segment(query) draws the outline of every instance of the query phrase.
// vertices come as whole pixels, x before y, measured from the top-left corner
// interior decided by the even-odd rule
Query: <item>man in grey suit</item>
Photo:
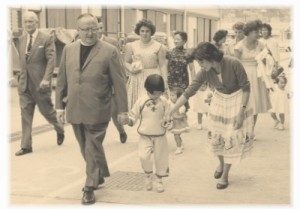
[[[64,122],[64,109],[66,108],[66,120],[71,123],[83,157],[86,163],[86,179],[83,191],[82,204],[91,204],[95,203],[95,198],[94,191],[98,186],[104,182],[104,178],[110,175],[102,143],[104,139],[107,127],[111,117],[112,90],[114,90],[118,113],[127,112],[128,108],[125,80],[119,53],[117,48],[112,45],[98,39],[98,32],[99,28],[97,18],[90,14],[83,14],[78,17],[77,21],[78,31],[80,39],[70,44],[66,45],[63,51],[57,79],[56,96],[56,104],[57,114],[60,121]],[[66,97],[66,107],[64,102]]]
[[[119,133],[119,135],[121,143],[125,143],[127,139],[127,135],[124,128],[122,124],[119,123],[117,118],[118,112],[117,108],[116,101],[115,97],[113,95],[112,106],[112,118],[113,122]],[[100,40],[104,41],[113,45],[119,49],[120,52],[118,41],[116,39],[108,37],[103,34],[103,23],[100,19],[99,22],[99,31],[98,35]],[[124,64],[122,64],[123,68],[122,67],[124,75],[126,78],[125,68]],[[120,61],[123,63],[122,58]]]
[[[24,14],[23,19],[24,26],[26,33],[20,37],[18,51],[19,52],[21,68],[20,73],[18,88],[20,102],[22,123],[22,132],[21,149],[15,154],[18,156],[32,152],[32,124],[35,106],[36,104],[40,111],[47,121],[53,125],[57,133],[57,145],[62,145],[64,138],[64,130],[62,124],[58,123],[51,99],[51,81],[52,75],[55,65],[55,59],[56,55],[55,50],[55,46],[52,37],[39,31],[37,28],[38,22],[38,18],[36,14],[32,12],[28,12]]]

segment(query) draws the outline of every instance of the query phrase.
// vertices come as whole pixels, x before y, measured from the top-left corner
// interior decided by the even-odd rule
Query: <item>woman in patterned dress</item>
[[[191,79],[192,78],[194,78],[195,72],[194,64],[193,63],[193,59],[191,51],[188,51],[184,46],[187,41],[187,32],[177,31],[174,34],[174,42],[175,48],[168,52],[167,53],[166,57],[168,61],[167,67],[168,71],[168,85],[170,89],[175,88],[179,88],[186,89],[189,84],[189,78],[188,69],[189,67]]]
[[[131,109],[139,97],[143,95],[146,95],[146,91],[144,87],[144,83],[147,77],[152,74],[157,74],[161,75],[164,79],[166,85],[167,87],[167,80],[166,57],[166,47],[151,38],[155,33],[156,29],[152,22],[146,19],[141,19],[136,25],[135,29],[135,33],[140,36],[140,40],[129,43],[125,46],[125,63],[126,67],[130,74],[129,79],[127,84],[128,102],[129,109]]]

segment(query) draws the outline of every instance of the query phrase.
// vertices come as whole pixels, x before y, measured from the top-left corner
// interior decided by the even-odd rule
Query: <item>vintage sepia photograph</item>
[[[97,5],[80,5],[56,6],[43,4],[39,5],[11,5],[7,7],[8,78],[9,136],[9,192],[9,206],[41,206],[80,205],[113,206],[117,205],[148,206],[167,205],[171,206],[190,205],[291,206],[293,194],[292,146],[293,116],[294,43],[293,8],[287,5],[281,6],[230,6],[226,5],[196,6],[158,6],[108,5],[101,3]]]

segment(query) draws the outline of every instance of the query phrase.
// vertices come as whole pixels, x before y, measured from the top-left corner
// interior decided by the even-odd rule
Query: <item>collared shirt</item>
[[[38,34],[38,29],[36,29],[34,33],[32,35],[32,47],[34,43]],[[27,51],[30,40],[30,35],[31,34],[27,33],[27,38],[26,49],[26,53],[28,53],[28,51]]]

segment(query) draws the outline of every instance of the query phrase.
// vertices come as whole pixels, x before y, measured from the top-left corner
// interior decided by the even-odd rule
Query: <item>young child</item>
[[[156,175],[156,188],[157,192],[163,192],[164,189],[162,181],[162,177],[167,177],[169,173],[168,156],[168,147],[166,135],[166,129],[163,124],[165,115],[169,109],[169,105],[168,100],[161,96],[165,92],[164,80],[160,75],[154,74],[147,77],[144,85],[148,95],[141,96],[134,105],[130,112],[119,116],[119,122],[122,124],[132,126],[139,120],[137,131],[140,137],[139,142],[139,155],[142,167],[146,175],[146,190],[152,190],[152,183],[153,163],[151,158],[153,152],[154,164]]]
[[[203,129],[202,122],[203,115],[208,113],[209,105],[213,94],[212,93],[212,92],[206,83],[202,85],[199,90],[195,96],[194,105],[194,111],[197,112],[198,116],[198,124],[197,128],[198,130],[202,130]]]
[[[181,137],[181,133],[186,132],[190,129],[189,128],[187,121],[187,117],[186,112],[187,112],[189,108],[188,103],[186,103],[186,104],[180,107],[178,111],[173,114],[173,120],[172,129],[169,131],[174,134],[174,137],[177,147],[175,154],[181,154],[183,151],[183,146]],[[179,97],[181,96],[184,91],[183,89],[179,88],[172,88],[170,92],[170,98],[171,104],[170,106],[174,105]]]
[[[273,94],[274,94],[273,98],[274,98],[273,106],[271,115],[274,120],[275,123],[274,128],[275,128],[279,130],[284,130],[285,114],[287,110],[288,106],[288,99],[290,99],[290,95],[289,94],[286,90],[285,88],[287,83],[287,80],[285,76],[279,76],[277,80],[277,85],[274,90]],[[277,115],[279,115],[279,119],[278,121]]]

